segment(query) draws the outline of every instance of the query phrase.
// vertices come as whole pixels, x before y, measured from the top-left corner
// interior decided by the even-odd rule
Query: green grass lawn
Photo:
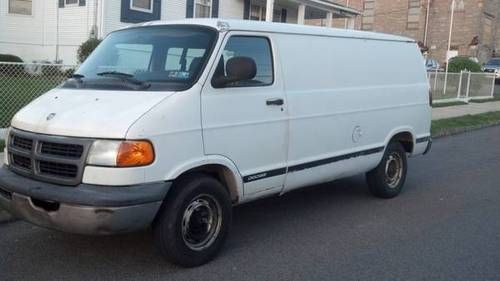
[[[500,101],[500,96],[495,96],[495,97],[487,99],[482,99],[472,100],[469,102],[476,103],[483,103],[496,101]]]
[[[32,76],[18,77],[5,77],[0,77],[0,128],[8,127],[12,118],[15,113],[35,98],[46,92],[60,84],[63,78],[57,77],[49,78],[51,77],[36,77]]]
[[[464,105],[468,104],[466,102],[458,101],[454,102],[438,103],[433,103],[432,106],[434,108],[446,107],[451,106]]]
[[[457,132],[489,125],[500,124],[500,111],[496,111],[475,115],[468,115],[459,117],[437,120],[432,121],[432,129],[431,129],[433,137],[448,135]]]

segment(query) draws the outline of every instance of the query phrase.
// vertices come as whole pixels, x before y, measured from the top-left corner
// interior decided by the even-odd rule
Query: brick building
[[[357,18],[354,22],[354,28],[365,30],[395,34],[411,37],[425,45],[428,49],[428,56],[445,63],[450,23],[452,0],[335,0],[335,2],[363,12],[363,16]],[[459,55],[476,57],[483,63],[496,53],[500,57],[500,0],[455,0],[455,9],[450,56]],[[334,19],[333,26],[342,28],[347,27],[346,21],[339,19]],[[322,21],[308,22],[314,24],[325,25]],[[426,30],[426,20],[428,14],[427,33]]]

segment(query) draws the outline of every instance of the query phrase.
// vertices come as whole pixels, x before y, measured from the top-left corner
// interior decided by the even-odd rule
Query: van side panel
[[[428,103],[428,85],[422,58],[415,43],[314,36],[302,36],[281,34],[276,36],[276,40],[282,61],[289,116],[289,133],[288,172],[286,182],[286,189],[290,189],[365,172],[375,167],[381,159],[384,149],[392,134],[402,128],[417,138],[430,135],[430,107]]]

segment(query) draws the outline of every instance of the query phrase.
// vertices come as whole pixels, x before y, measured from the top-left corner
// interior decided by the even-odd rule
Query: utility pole
[[[348,27],[348,18],[345,18],[345,29],[349,28]],[[346,7],[349,7],[350,1],[351,0],[346,0]]]
[[[447,82],[448,78],[449,62],[449,53],[451,48],[451,44],[453,25],[454,16],[455,4],[455,0],[452,0],[451,12],[450,27],[449,32],[448,45],[446,55],[446,67],[445,76],[444,87],[443,91],[445,95],[446,94]]]
[[[427,0],[426,20],[425,24],[424,37],[424,46],[427,46],[428,28],[429,22],[430,6],[431,0]]]
[[[59,3],[60,2],[56,1],[56,46],[55,63],[58,63],[59,61]]]

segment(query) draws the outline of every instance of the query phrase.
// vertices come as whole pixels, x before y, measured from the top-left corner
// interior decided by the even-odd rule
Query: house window
[[[263,21],[265,21],[266,13],[266,8],[263,6],[252,4],[250,10],[250,20]]]
[[[65,5],[78,5],[79,1],[80,0],[65,0]]]
[[[375,13],[375,0],[365,0],[363,4],[364,12],[363,11],[362,24],[362,29],[365,30],[373,30],[374,19]]]
[[[193,12],[195,18],[211,18],[212,2],[211,0],[195,0],[194,10],[194,14]]]
[[[131,0],[130,3],[130,9],[133,10],[144,12],[152,13],[153,11],[153,0]]]
[[[11,15],[12,14],[28,15],[32,15],[32,0],[8,0],[8,5],[9,3],[8,10]]]
[[[256,4],[252,4],[250,10],[250,20],[263,21],[267,20],[266,19],[266,8],[267,7]],[[283,14],[282,9],[274,9],[273,12],[273,22],[282,22],[286,19]]]
[[[491,46],[493,41],[493,20],[495,19],[487,14],[484,14],[483,22],[482,26],[483,32],[483,36],[482,40],[485,45]]]
[[[419,29],[420,23],[421,4],[421,0],[409,0],[408,8],[407,29],[410,30],[415,30]]]

